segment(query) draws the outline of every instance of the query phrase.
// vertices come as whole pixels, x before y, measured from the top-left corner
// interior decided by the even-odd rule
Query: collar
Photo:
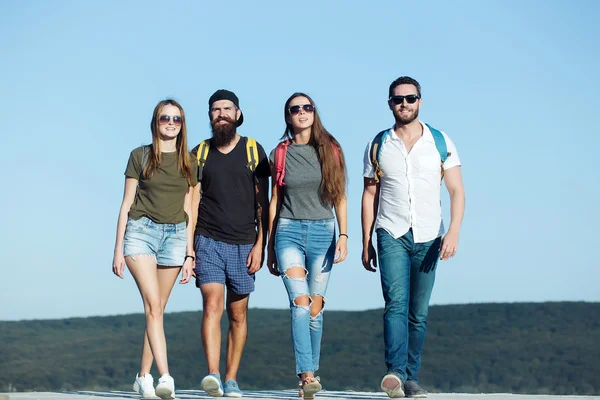
[[[421,124],[423,131],[422,138],[427,141],[433,143],[435,143],[433,136],[429,128],[426,124],[419,120],[420,125]],[[400,140],[400,138],[394,133],[395,123],[386,133],[386,140]]]

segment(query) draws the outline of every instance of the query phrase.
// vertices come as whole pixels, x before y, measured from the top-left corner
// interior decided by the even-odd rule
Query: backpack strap
[[[371,163],[373,164],[374,168],[374,179],[376,183],[379,183],[380,179],[384,174],[380,166],[380,157],[382,146],[389,131],[389,128],[378,133],[373,140],[371,147],[370,154]]]
[[[428,124],[426,124],[431,132],[437,149],[440,155],[441,161],[443,164],[447,158],[450,154],[447,149],[446,141],[442,133]]]
[[[247,166],[251,172],[254,172],[257,166],[258,162],[258,158],[257,143],[255,139],[251,138],[246,138],[246,150],[248,163]]]
[[[451,154],[447,149],[446,141],[442,133],[428,124],[426,124],[430,131],[432,135],[437,149],[440,156],[441,164],[440,163],[441,175],[442,180],[444,175],[444,171],[443,164]]]
[[[276,146],[274,157],[276,173],[275,180],[278,187],[281,187],[285,185],[284,181],[286,160],[286,156],[288,147],[291,142],[290,140],[286,140],[280,143]]]
[[[210,141],[208,138],[199,144],[196,156],[198,165],[198,174],[197,178],[200,183],[202,176],[202,171],[206,162],[208,155],[210,147]]]
[[[337,162],[338,166],[342,165],[341,164],[341,159],[340,152],[337,146],[332,142],[331,144],[332,146],[332,150]]]

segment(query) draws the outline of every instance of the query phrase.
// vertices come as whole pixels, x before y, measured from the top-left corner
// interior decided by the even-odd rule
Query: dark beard
[[[214,142],[214,145],[218,147],[224,147],[230,144],[235,137],[236,133],[236,121],[233,120],[227,117],[222,117],[211,123]],[[229,123],[225,124],[217,124],[221,120],[225,120]]]
[[[419,109],[416,109],[414,113],[415,114],[413,114],[407,118],[403,118],[403,117],[394,113],[395,121],[401,125],[406,125],[412,122],[416,119],[418,118],[419,113]]]

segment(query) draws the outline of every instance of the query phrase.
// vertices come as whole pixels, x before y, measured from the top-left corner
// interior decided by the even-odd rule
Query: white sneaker
[[[156,395],[163,399],[163,400],[168,399],[175,399],[175,392],[174,381],[172,377],[168,374],[163,374],[160,378],[156,387]]]
[[[140,394],[141,398],[158,398],[155,393],[155,391],[153,383],[154,383],[152,375],[148,373],[141,377],[137,373],[135,381],[133,385],[133,389],[136,393]]]
[[[383,378],[380,385],[382,390],[391,398],[401,398],[405,397],[403,381],[394,373],[387,373]]]

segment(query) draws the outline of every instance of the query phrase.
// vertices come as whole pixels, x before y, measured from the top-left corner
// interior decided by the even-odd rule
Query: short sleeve
[[[258,156],[260,160],[256,168],[255,174],[257,178],[262,178],[269,177],[271,174],[269,162],[263,147],[257,143]]]
[[[443,134],[446,141],[446,144],[449,155],[443,165],[444,170],[457,166],[461,166],[461,162],[455,146],[449,137],[444,133]]]
[[[198,163],[194,152],[190,152],[189,154],[190,158],[190,164],[192,176],[192,186],[196,186],[198,183]]]
[[[200,146],[200,144],[197,145],[192,149],[190,153],[191,155],[194,159],[197,159],[197,153]]]
[[[143,146],[135,149],[131,151],[125,172],[125,176],[129,178],[133,178],[139,180],[140,176],[142,172],[142,164]]]
[[[367,145],[364,153],[363,164],[363,177],[370,178],[374,178],[374,170],[373,165],[371,161],[370,154],[372,143],[372,139]]]
[[[275,163],[274,159],[275,161],[275,153],[276,149],[273,149],[270,153],[269,157],[269,161],[272,165],[273,164]]]

